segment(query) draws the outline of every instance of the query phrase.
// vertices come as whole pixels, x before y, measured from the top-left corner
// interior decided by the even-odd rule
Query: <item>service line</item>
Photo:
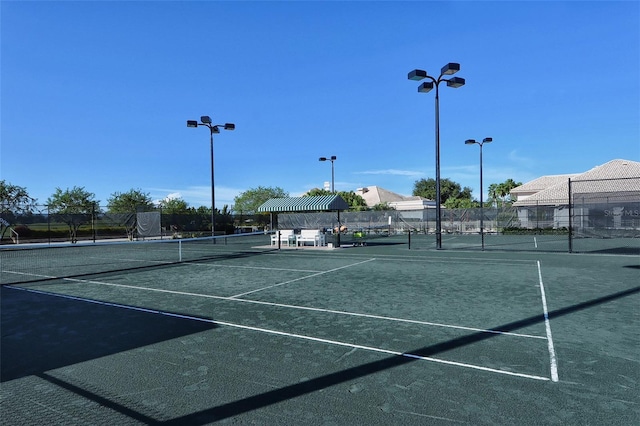
[[[558,382],[559,378],[558,376],[557,359],[554,347],[550,324],[547,306],[545,291],[543,282],[542,278],[541,267],[540,261],[537,261],[538,272],[544,316],[546,333],[547,337],[548,344],[548,348],[550,359],[550,364],[551,380],[554,382]]]

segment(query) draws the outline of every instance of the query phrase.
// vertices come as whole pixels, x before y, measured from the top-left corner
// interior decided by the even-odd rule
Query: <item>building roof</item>
[[[365,201],[368,207],[372,207],[378,204],[385,203],[399,203],[407,201],[417,202],[422,201],[427,201],[425,198],[417,196],[404,196],[385,189],[377,186],[370,186],[368,187],[358,188],[355,193],[361,196]]]
[[[544,176],[520,186],[510,191],[514,195],[530,193],[533,194],[515,201],[514,206],[545,205],[567,205],[569,197],[569,183],[571,179],[571,190],[573,197],[579,196],[588,197],[590,201],[609,199],[616,197],[624,199],[637,198],[640,191],[640,162],[618,159],[596,167],[584,173],[575,175],[566,175]],[[536,192],[531,190],[537,186],[544,188]],[[543,187],[546,182],[549,186]]]
[[[323,196],[289,197],[290,198],[274,198],[267,201],[258,207],[258,212],[299,212],[322,211],[349,210],[349,206],[347,202],[338,195],[325,195]]]
[[[576,174],[563,174],[561,175],[553,175],[543,176],[528,182],[515,188],[510,191],[511,194],[517,196],[521,194],[530,193],[535,193],[549,188],[555,185],[565,182],[570,178],[576,177]]]

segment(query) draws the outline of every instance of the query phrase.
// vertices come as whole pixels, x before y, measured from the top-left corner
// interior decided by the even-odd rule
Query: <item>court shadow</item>
[[[0,319],[2,326],[0,361],[0,383],[27,376],[40,374],[50,370],[140,347],[215,328],[215,324],[119,307],[92,303],[7,287],[0,285]]]
[[[593,251],[585,250],[584,252],[596,254],[604,254],[627,255],[640,255],[640,248],[636,247],[615,247],[617,248],[612,248],[597,250],[591,250]]]
[[[212,328],[212,324],[174,318],[166,318],[156,315],[104,306],[84,306],[79,302],[55,297],[2,288],[2,321],[3,325],[2,356],[2,381],[33,374],[56,385],[148,425],[203,425],[222,420],[308,394],[349,381],[414,362],[421,357],[431,357],[451,350],[495,337],[495,333],[477,332],[447,341],[406,352],[407,356],[390,356],[382,359],[273,390],[165,421],[155,419],[119,403],[51,376],[45,372],[51,369],[97,357]],[[548,317],[552,319],[640,293],[640,285],[629,289],[569,306],[549,312]],[[511,332],[545,321],[544,315],[537,315],[492,328],[496,331]],[[33,318],[27,317],[24,309],[30,309]],[[63,330],[66,338],[61,339],[56,334]],[[28,304],[27,308],[17,309],[23,303]],[[11,325],[8,329],[4,329],[4,323]],[[51,321],[53,326],[47,327],[47,321]],[[131,334],[121,331],[130,329]]]
[[[221,420],[307,394],[332,386],[413,362],[420,358],[408,356],[392,356],[383,359],[281,388],[194,413],[167,421],[154,423],[160,425],[202,425]],[[431,357],[453,349],[485,340],[499,335],[483,332],[477,332],[444,342],[406,352],[408,354],[424,357]],[[640,287],[635,287],[630,289],[570,306],[550,312],[548,318],[555,318],[635,294],[640,293]],[[540,323],[545,321],[544,315],[530,317],[496,327],[492,330],[512,332],[536,323]]]

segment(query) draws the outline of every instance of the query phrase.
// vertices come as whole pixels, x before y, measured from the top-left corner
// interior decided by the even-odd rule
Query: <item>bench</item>
[[[276,233],[271,236],[271,246],[278,246],[278,237],[281,244],[285,244],[289,246],[295,243],[295,239],[294,230],[282,230],[274,232]]]
[[[313,243],[313,246],[325,246],[325,235],[318,230],[301,230],[300,235],[297,235],[297,246],[304,246],[308,242]]]

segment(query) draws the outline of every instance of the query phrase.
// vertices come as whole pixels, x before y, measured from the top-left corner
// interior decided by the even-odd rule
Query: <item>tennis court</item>
[[[412,250],[403,238],[376,239],[369,245],[329,250],[270,248],[268,234],[212,240],[111,244],[0,251],[2,327],[0,407],[4,424],[108,424],[201,425],[213,423],[272,424],[637,424],[640,419],[639,381],[640,257],[635,255],[574,254],[540,251],[506,251],[432,250],[427,241],[414,240]]]

